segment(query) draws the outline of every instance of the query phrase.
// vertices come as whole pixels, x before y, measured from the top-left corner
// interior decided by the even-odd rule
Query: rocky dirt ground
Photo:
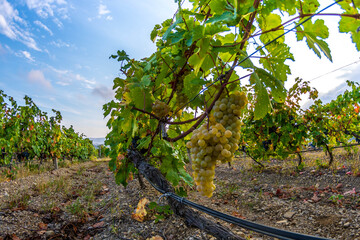
[[[108,170],[107,162],[88,162],[14,180],[0,183],[0,240],[17,239],[146,239],[157,240],[178,239],[199,240],[215,238],[197,229],[187,227],[181,219],[171,214],[166,214],[158,210],[147,209],[148,213],[143,222],[136,221],[131,216],[140,200],[145,197],[151,202],[156,202],[161,195],[145,181],[145,188],[141,189],[136,178],[125,188],[116,184],[112,173]],[[259,223],[291,231],[334,239],[360,239],[360,177],[352,173],[357,170],[343,164],[330,169],[321,169],[311,166],[299,172],[283,167],[284,163],[273,161],[266,170],[257,170],[249,164],[250,159],[241,159],[230,166],[222,165],[217,168],[215,182],[217,186],[214,196],[210,199],[201,196],[190,188],[188,199],[203,205],[231,215]],[[244,239],[274,239],[241,228],[210,217],[209,218],[226,226]]]

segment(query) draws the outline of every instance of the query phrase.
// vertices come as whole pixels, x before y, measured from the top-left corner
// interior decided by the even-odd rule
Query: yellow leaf
[[[147,212],[144,206],[150,202],[147,198],[142,198],[139,202],[136,209],[132,215],[131,217],[135,220],[140,221],[138,222],[143,222],[145,217],[147,214]]]
[[[147,240],[163,240],[163,238],[161,236],[157,235],[150,238],[147,238]]]

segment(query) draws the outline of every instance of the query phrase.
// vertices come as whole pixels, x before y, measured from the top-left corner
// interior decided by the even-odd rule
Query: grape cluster
[[[240,130],[241,122],[239,118],[242,109],[246,105],[247,101],[245,93],[236,92],[228,97],[219,99],[215,104],[213,109],[214,113],[209,118],[209,122],[204,124],[198,129],[194,130],[191,140],[185,145],[191,149],[191,155],[193,160],[192,165],[194,172],[194,177],[197,189],[203,196],[211,197],[215,188],[213,181],[215,173],[215,167],[217,160],[223,162],[227,162],[231,161],[234,153],[239,147],[237,144],[240,138]]]
[[[152,110],[156,116],[160,117],[158,118],[162,118],[164,117],[168,114],[170,110],[169,106],[165,103],[161,101],[158,100],[157,99],[153,105]]]
[[[183,78],[179,78],[178,81],[176,88],[176,101],[178,106],[181,107],[185,105],[188,101],[189,100],[188,98],[183,92],[184,85]]]

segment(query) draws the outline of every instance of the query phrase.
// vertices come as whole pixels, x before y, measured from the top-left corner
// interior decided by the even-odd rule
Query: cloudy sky
[[[30,96],[41,109],[48,112],[53,108],[60,110],[63,116],[63,124],[67,126],[73,125],[75,129],[89,137],[105,137],[107,130],[103,117],[102,105],[112,99],[112,79],[118,75],[119,65],[113,60],[109,60],[109,56],[119,50],[125,50],[131,57],[138,58],[149,56],[155,49],[154,44],[149,40],[149,35],[154,25],[168,18],[172,17],[176,9],[176,4],[171,0],[136,0],[132,1],[86,0],[0,0],[0,88],[21,103],[24,95]],[[293,37],[287,35],[287,40],[291,46],[297,62],[291,65],[293,74],[290,78],[289,85],[296,76],[309,80],[340,67],[359,60],[359,55],[347,34],[336,34],[338,18],[332,18],[330,28],[331,35],[329,41],[334,61],[332,63],[324,57],[320,60],[308,49],[305,43],[296,43]],[[312,81],[311,84],[319,90],[323,98],[328,100],[344,90],[344,80],[356,80],[360,75],[360,64],[354,64],[350,66]],[[336,12],[338,8],[333,8],[328,12]]]

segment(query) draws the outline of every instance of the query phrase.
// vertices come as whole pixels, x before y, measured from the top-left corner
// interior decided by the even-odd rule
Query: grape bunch
[[[189,100],[187,96],[183,93],[184,83],[183,78],[179,78],[178,81],[176,88],[176,101],[178,106],[181,107],[185,105],[188,101]]]
[[[164,117],[168,114],[170,110],[169,106],[165,103],[161,101],[158,100],[157,99],[153,105],[152,110],[156,116],[160,117],[158,118],[162,118]]]
[[[191,140],[185,145],[191,149],[191,155],[193,160],[192,164],[192,168],[194,171],[194,177],[197,189],[203,196],[211,197],[215,188],[213,181],[215,173],[215,166],[217,161],[226,162],[231,161],[234,153],[239,147],[237,144],[240,138],[240,130],[241,122],[239,118],[242,109],[246,105],[247,101],[245,93],[236,92],[228,97],[230,98],[222,98],[217,101],[214,106],[214,113],[210,115],[208,123],[204,123],[199,129],[194,130]]]

